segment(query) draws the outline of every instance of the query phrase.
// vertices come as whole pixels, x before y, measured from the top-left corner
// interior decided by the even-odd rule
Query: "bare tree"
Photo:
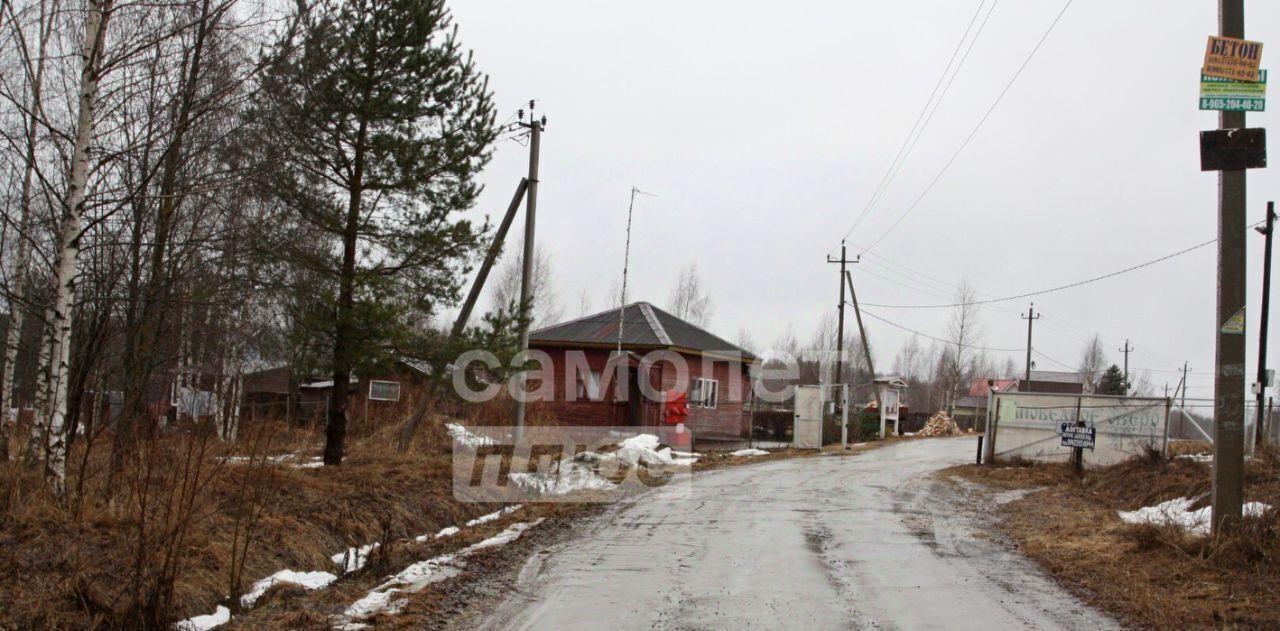
[[[918,336],[912,335],[900,351],[895,361],[894,371],[909,384],[914,384],[920,375],[923,358],[923,350],[920,346]]]
[[[1100,377],[1107,363],[1100,335],[1095,333],[1086,345],[1082,353],[1079,366],[1079,371],[1082,378],[1085,393],[1093,393],[1097,387]]]
[[[593,304],[591,294],[588,289],[585,286],[580,292],[578,298],[577,316],[583,317],[591,314]]]
[[[682,269],[669,296],[667,305],[672,314],[695,325],[706,326],[709,322],[713,312],[713,303],[704,286],[695,263],[691,263]]]
[[[980,337],[980,324],[978,318],[978,307],[975,303],[977,292],[966,277],[961,283],[954,295],[955,306],[952,311],[948,327],[948,340],[950,344],[942,360],[945,367],[945,397],[942,405],[951,408],[962,389],[967,390],[966,372],[971,369],[970,357]]]
[[[530,326],[536,328],[557,323],[563,319],[564,309],[556,290],[551,256],[540,245],[535,247],[534,258],[534,265],[531,276],[532,289],[532,302],[530,314]],[[491,303],[494,310],[499,310],[517,307],[521,293],[521,273],[522,259],[518,254],[524,250],[522,239],[510,250],[510,254],[501,265],[491,293]]]

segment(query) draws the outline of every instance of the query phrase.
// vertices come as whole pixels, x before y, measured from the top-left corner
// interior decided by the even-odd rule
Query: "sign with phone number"
[[[1267,70],[1259,70],[1257,82],[1238,81],[1202,75],[1200,87],[1200,110],[1259,112],[1265,111],[1265,98]]]

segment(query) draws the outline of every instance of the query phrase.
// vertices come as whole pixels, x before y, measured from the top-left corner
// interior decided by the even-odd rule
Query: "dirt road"
[[[970,460],[975,450],[975,438],[911,440],[851,457],[833,456],[793,459],[699,474],[685,499],[679,489],[661,490],[619,504],[579,526],[577,535],[533,555],[510,590],[481,619],[470,619],[467,625],[493,629],[984,629],[1118,629],[1114,621],[1082,604],[990,532],[993,499],[927,476],[931,471]]]

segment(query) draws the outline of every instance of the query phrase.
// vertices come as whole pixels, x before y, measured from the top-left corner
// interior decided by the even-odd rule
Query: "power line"
[[[918,331],[896,323],[870,312],[865,309],[861,309],[861,313],[889,325],[934,341],[952,345],[960,346],[960,344],[954,341],[941,338]],[[997,352],[1023,352],[1025,348],[995,348],[964,344],[965,348]]]
[[[908,157],[942,103],[951,86],[985,27],[999,0],[992,3],[991,8],[982,22],[951,77],[946,79],[985,4],[987,0],[981,0],[943,71],[886,172],[852,226],[845,232],[844,239],[853,233],[880,200],[906,161]],[[939,96],[939,91],[945,79],[947,83]],[[934,96],[938,96],[935,104]]]
[[[1176,257],[1215,243],[1218,239],[1214,238],[1182,250],[1120,270],[1088,279],[1057,286],[1051,288],[1005,297],[959,303],[927,305],[892,305],[868,303],[864,306],[870,306],[882,308],[923,309],[952,308],[962,306],[979,305],[1023,299],[1069,289],[1104,280],[1147,267]]]
[[[872,243],[868,250],[872,249],[897,228],[901,223],[917,206],[931,190],[964,150],[990,116],[1024,70],[1059,22],[1074,0],[1068,0],[1017,70],[969,134],[942,168],[921,193],[894,223]]]

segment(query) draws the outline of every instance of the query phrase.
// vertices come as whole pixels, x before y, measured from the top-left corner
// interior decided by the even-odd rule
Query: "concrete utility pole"
[[[846,264],[860,262],[860,256],[852,260],[847,259],[845,241],[841,241],[841,255],[839,259],[834,259],[828,255],[827,262],[840,264],[839,278],[838,329],[836,369],[834,383],[838,384],[842,383],[842,365],[844,360],[843,351],[844,334],[845,294],[845,288]]]
[[[1034,302],[1030,307],[1027,315],[1019,317],[1028,321],[1027,347],[1026,358],[1026,370],[1025,379],[1027,391],[1030,391],[1031,380],[1032,352],[1032,334],[1033,322],[1041,317],[1034,313]]]
[[[865,360],[866,360],[872,381],[875,380],[876,371],[875,371],[869,346],[865,330],[861,316],[857,298],[852,281],[851,273],[846,271],[845,276],[853,305],[863,347]],[[879,389],[875,387],[873,382],[872,390],[874,392],[878,410],[882,404]]]
[[[1256,228],[1265,235],[1263,281],[1261,303],[1256,399],[1255,446],[1261,446],[1265,444],[1267,437],[1264,430],[1263,415],[1263,405],[1266,389],[1268,321],[1269,315],[1269,296],[1273,229],[1276,216],[1274,209],[1274,202],[1268,202],[1265,227]]]
[[[531,100],[529,105],[530,109],[530,122],[520,124],[530,130],[530,149],[527,188],[524,246],[521,275],[520,308],[521,317],[520,328],[520,351],[527,354],[529,346],[529,329],[533,303],[532,278],[534,262],[536,205],[539,180],[538,175],[540,144],[540,135],[546,123],[545,115],[540,121],[536,119],[533,111],[535,102]],[[525,403],[528,371],[523,369],[520,373],[520,391],[517,401],[515,425],[515,440],[520,441],[523,437],[526,413]]]
[[[523,199],[528,187],[528,179],[522,178],[513,197],[483,261],[467,297],[451,331],[451,336],[457,338],[465,328],[470,315],[484,287],[492,267],[501,251],[508,231]]]
[[[1185,417],[1186,415],[1186,392],[1188,380],[1189,366],[1188,362],[1184,361],[1184,366],[1182,370],[1183,374],[1181,384],[1181,400],[1180,407],[1182,410]],[[1174,394],[1177,394],[1176,389]]]
[[[1126,390],[1125,394],[1128,394],[1129,384],[1130,386],[1129,371],[1129,353],[1137,349],[1130,346],[1129,340],[1126,338],[1124,347],[1118,350],[1124,354],[1124,381]]]
[[[1214,449],[1212,495],[1212,533],[1233,529],[1242,521],[1244,449],[1245,353],[1246,339],[1242,327],[1228,326],[1236,317],[1243,318],[1246,299],[1246,170],[1239,169],[1219,171],[1219,228],[1217,272],[1217,306],[1215,368]],[[1244,0],[1219,0],[1219,36],[1244,39]],[[1246,127],[1245,112],[1221,111],[1219,129],[1242,129]]]

